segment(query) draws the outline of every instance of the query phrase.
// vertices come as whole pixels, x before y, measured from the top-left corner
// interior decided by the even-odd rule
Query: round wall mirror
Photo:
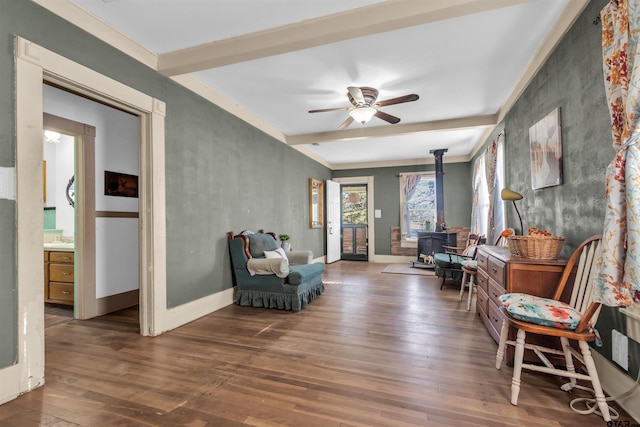
[[[72,176],[69,180],[66,189],[66,197],[69,203],[74,208],[75,193],[74,176]]]

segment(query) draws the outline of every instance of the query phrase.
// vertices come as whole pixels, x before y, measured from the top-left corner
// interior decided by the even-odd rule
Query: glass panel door
[[[348,260],[368,260],[368,235],[367,212],[367,185],[341,185],[342,237],[342,248],[341,259]]]

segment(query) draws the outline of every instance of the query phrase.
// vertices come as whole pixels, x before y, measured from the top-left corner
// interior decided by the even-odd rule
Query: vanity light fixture
[[[61,135],[60,133],[48,130],[44,130],[43,134],[44,140],[45,142],[49,143],[56,144],[60,142]]]

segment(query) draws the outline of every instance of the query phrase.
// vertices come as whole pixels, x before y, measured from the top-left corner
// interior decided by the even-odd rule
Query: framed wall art
[[[105,185],[105,195],[111,196],[130,197],[138,198],[138,176],[121,173],[117,172],[105,171],[104,181]]]
[[[532,189],[539,189],[559,185],[563,183],[563,168],[561,138],[561,128],[560,109],[556,108],[529,129]]]

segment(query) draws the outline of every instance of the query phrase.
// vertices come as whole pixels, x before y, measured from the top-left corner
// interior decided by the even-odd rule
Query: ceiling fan
[[[374,116],[375,116],[389,123],[394,124],[401,122],[399,118],[381,111],[377,108],[402,103],[415,101],[420,98],[416,93],[377,102],[378,90],[370,87],[359,87],[349,86],[347,96],[353,107],[341,107],[324,109],[310,110],[309,113],[325,112],[341,110],[349,110],[349,116],[337,129],[346,129],[354,120],[363,124],[367,122]]]

